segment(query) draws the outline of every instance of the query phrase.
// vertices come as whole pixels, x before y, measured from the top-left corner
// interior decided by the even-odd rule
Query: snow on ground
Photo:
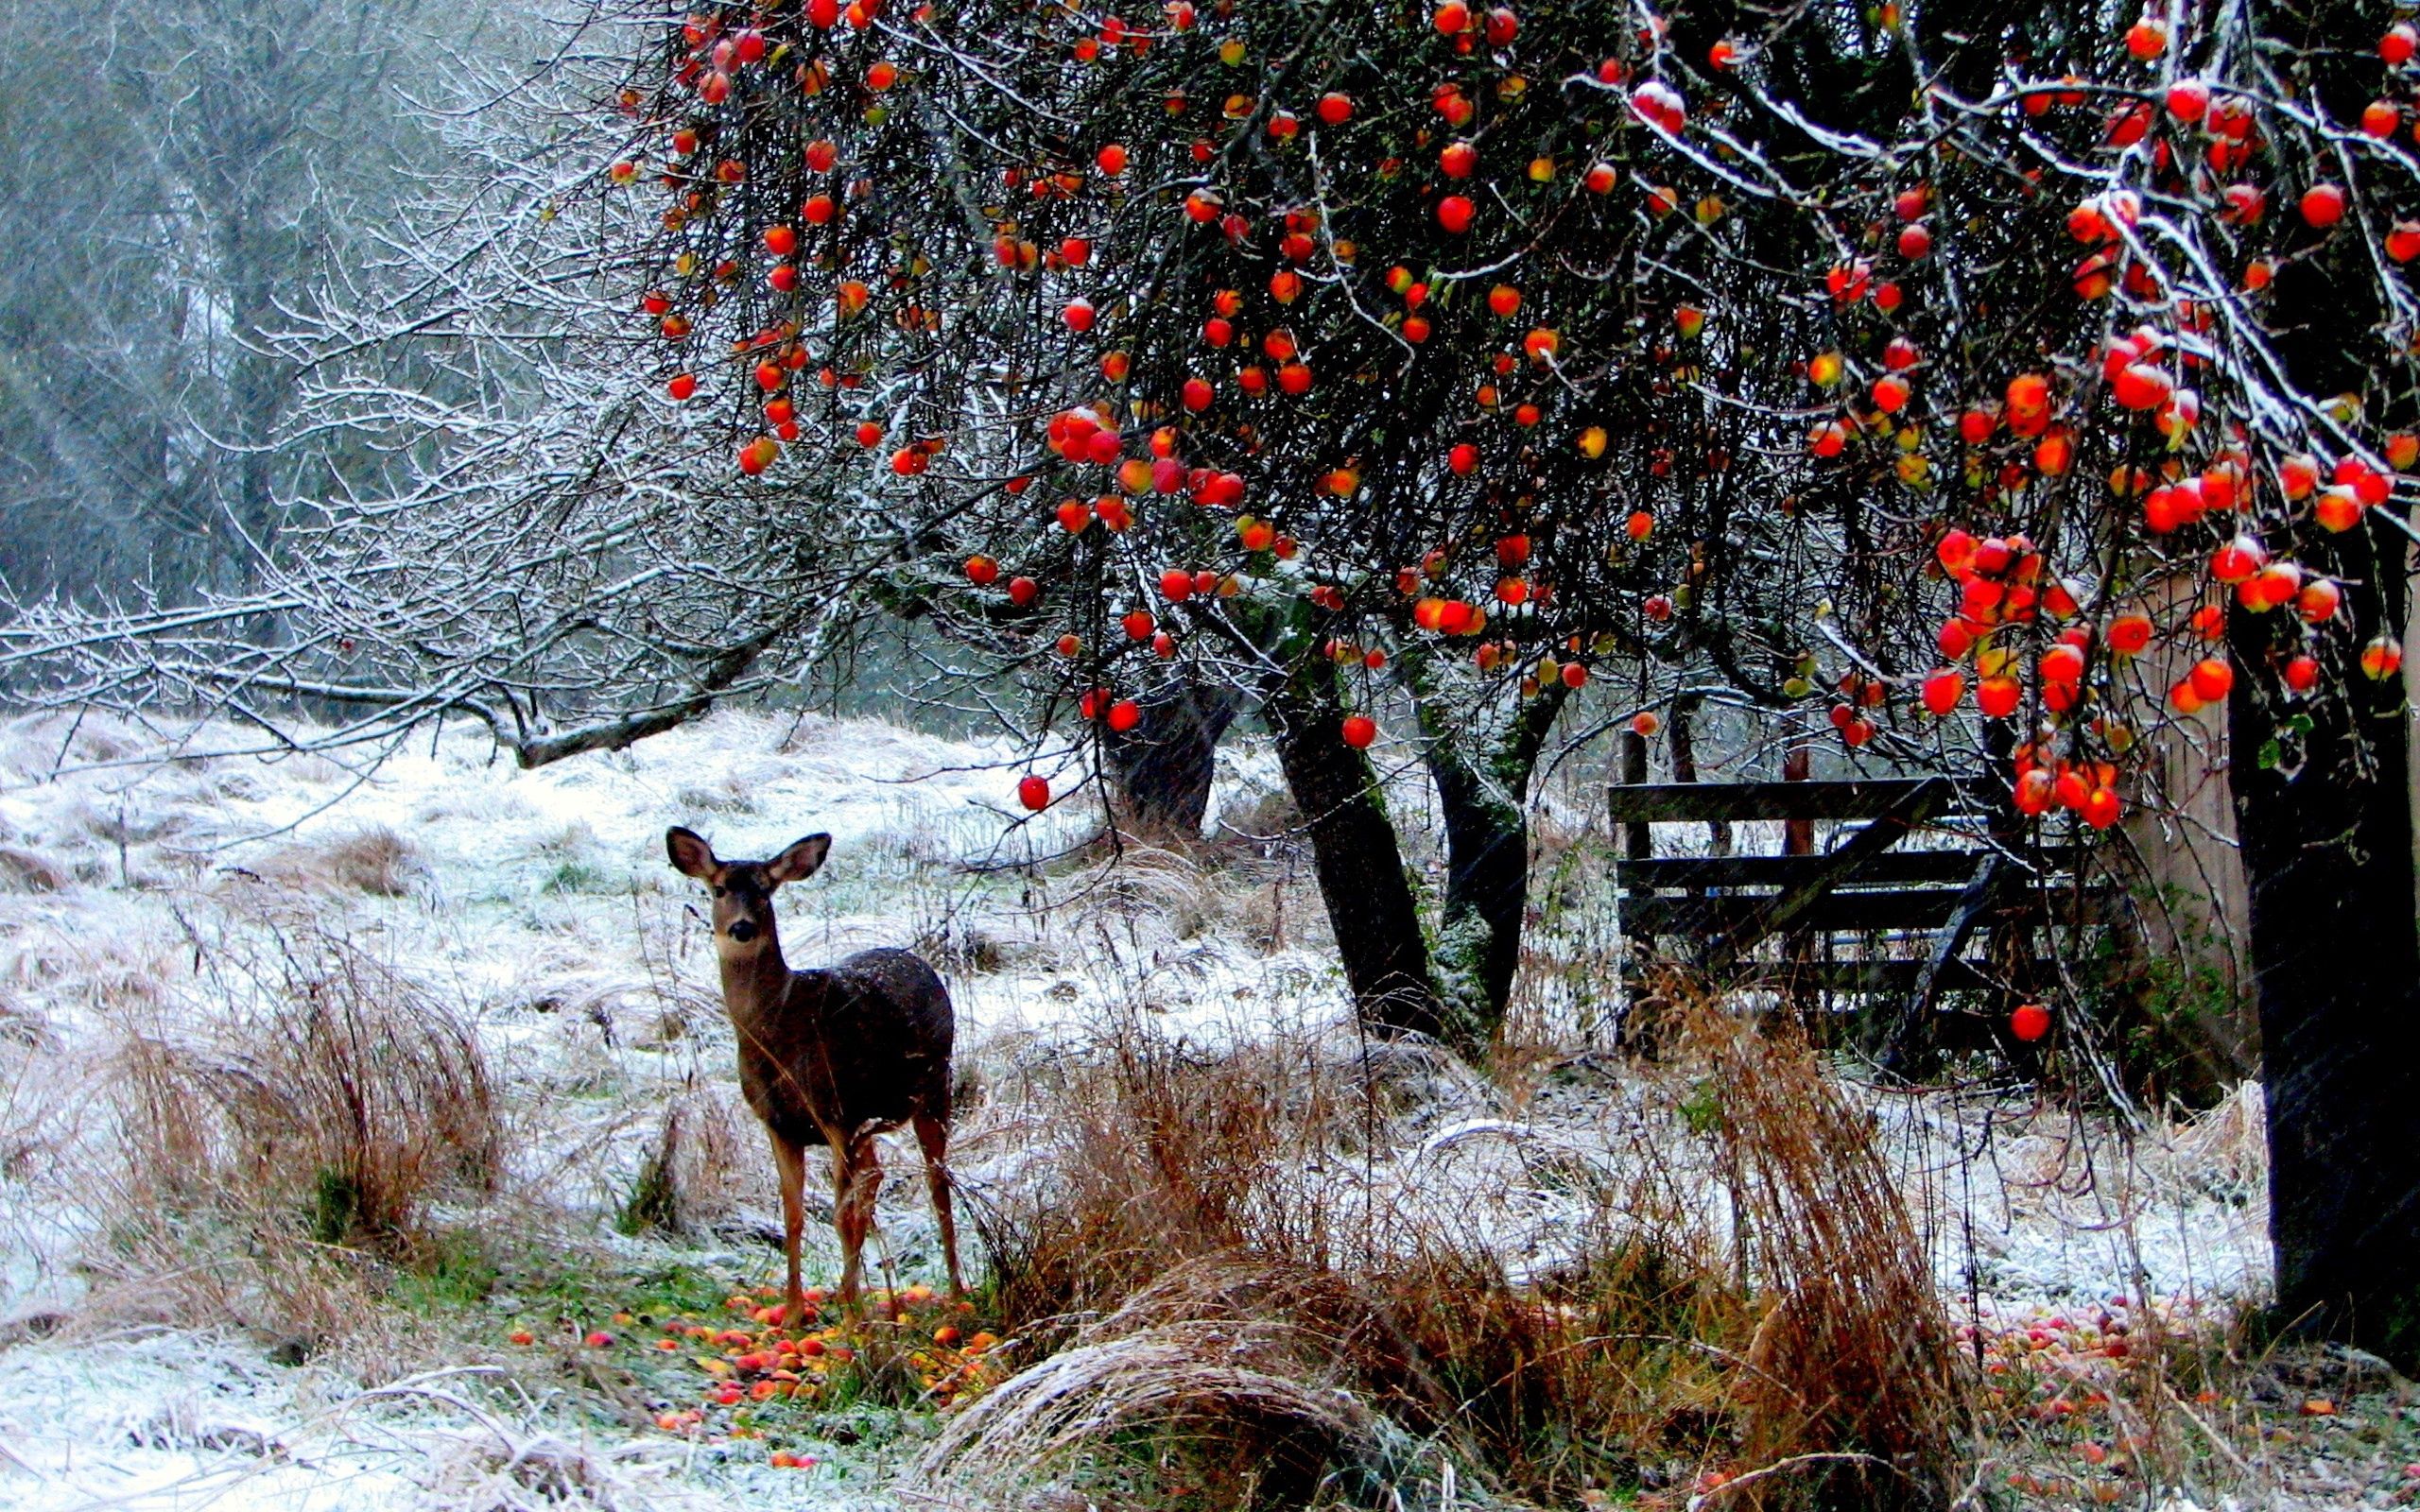
[[[1979,1098],[1867,1095],[1911,1212],[1927,1243],[1945,1296],[1993,1301],[2004,1312],[2037,1304],[2053,1307],[2146,1294],[2209,1304],[2261,1297],[2270,1283],[2266,1173],[2259,1088],[2249,1083],[2221,1106],[2187,1123],[2129,1131],[2026,1102],[1997,1108]]]
[[[506,1419],[475,1403],[468,1379],[408,1376],[367,1397],[336,1365],[272,1366],[257,1343],[206,1329],[74,1326],[104,1214],[82,1189],[112,1158],[96,1090],[130,1030],[221,1013],[209,959],[268,896],[302,895],[475,1022],[514,1105],[512,1178],[604,1227],[666,1105],[703,1090],[731,1114],[731,1053],[693,884],[666,866],[664,828],[688,824],[728,856],[764,855],[814,830],[836,836],[825,871],[782,897],[783,938],[794,966],[875,944],[918,945],[944,958],[969,1060],[1003,1066],[1045,1055],[1120,1014],[1167,1035],[1218,1044],[1283,1033],[1348,1042],[1344,998],[1304,868],[1276,859],[1237,868],[1142,850],[1116,868],[1020,866],[1070,851],[1098,822],[1082,799],[1028,819],[1013,802],[1019,751],[869,721],[724,713],[623,751],[522,772],[470,731],[448,732],[359,772],[323,755],[151,762],[157,748],[120,729],[43,719],[0,727],[0,1504],[43,1509],[499,1506],[557,1477],[610,1505],[674,1506],[709,1491],[773,1503],[848,1504],[865,1492],[656,1438],[569,1439],[539,1402]],[[2136,1130],[1980,1095],[1896,1095],[1850,1083],[1907,1194],[1946,1297],[2007,1312],[2131,1294],[2223,1304],[2267,1284],[2258,1098],[2251,1091],[2192,1124]],[[1618,1070],[1544,1091],[1519,1108],[1474,1076],[1434,1076],[1388,1179],[1394,1202],[1484,1230],[1502,1254],[1547,1266],[1570,1244],[1582,1214],[1557,1160],[1616,1172],[1646,1117]],[[957,1158],[962,1180],[1009,1179],[1028,1143],[1011,1108],[974,1122]],[[894,1151],[883,1234],[911,1268],[933,1259],[919,1181]],[[1273,762],[1246,745],[1222,757],[1217,807],[1244,814],[1274,788]],[[740,1126],[741,1205],[763,1219],[770,1178]]]
[[[277,1507],[302,1512],[397,1500],[414,1489],[390,1456],[332,1452],[317,1442],[298,1453],[291,1426],[302,1414],[290,1371],[264,1365],[256,1349],[200,1333],[164,1332],[84,1349],[17,1348],[0,1356],[0,1497],[22,1507],[199,1504],[206,1499],[227,1508]]]
[[[0,1505],[34,1512],[96,1512],[99,1507],[223,1512],[344,1512],[379,1507],[492,1508],[552,1505],[583,1498],[599,1506],[703,1512],[741,1494],[749,1504],[773,1508],[849,1505],[814,1482],[751,1463],[700,1465],[700,1449],[666,1438],[570,1435],[501,1415],[471,1399],[477,1369],[436,1369],[322,1399],[311,1373],[264,1363],[257,1349],[215,1333],[157,1331],[70,1349],[19,1349],[0,1354]]]

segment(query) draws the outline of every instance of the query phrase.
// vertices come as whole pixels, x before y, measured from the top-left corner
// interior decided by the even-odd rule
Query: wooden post
[[[1813,820],[1795,817],[1786,821],[1784,853],[1790,855],[1808,855],[1814,853]],[[1784,754],[1782,780],[1789,782],[1806,782],[1810,775],[1810,759],[1807,747],[1802,744],[1793,744]]]
[[[1625,971],[1625,1001],[1616,1039],[1634,1051],[1652,1052],[1654,1012],[1640,1013],[1645,1001],[1640,994],[1648,982],[1654,953],[1652,936],[1634,931],[1627,916],[1621,922],[1628,962]],[[1648,747],[1645,737],[1627,726],[1618,733],[1619,780],[1622,786],[1645,783],[1649,776]],[[1645,821],[1622,822],[1617,843],[1621,858],[1628,860],[1651,860],[1653,855],[1652,824]]]
[[[1634,730],[1624,728],[1619,734],[1620,780],[1625,784],[1641,784],[1649,780],[1649,749],[1646,738]],[[1621,853],[1626,859],[1651,859],[1653,853],[1651,823],[1633,822],[1622,826]]]
[[[1784,953],[1791,967],[1786,978],[1785,994],[1789,1009],[1804,1023],[1812,1024],[1809,999],[1804,985],[1804,973],[1813,955],[1813,934],[1803,929],[1790,932],[1783,941]],[[1811,778],[1810,749],[1800,737],[1803,733],[1798,718],[1789,720],[1786,736],[1790,742],[1784,753],[1782,776],[1786,782],[1805,782]],[[1784,854],[1802,856],[1815,853],[1813,820],[1795,817],[1785,821]]]

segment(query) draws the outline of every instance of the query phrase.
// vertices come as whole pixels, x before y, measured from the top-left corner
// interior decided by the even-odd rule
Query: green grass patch
[[[482,1306],[496,1290],[504,1272],[477,1234],[457,1230],[441,1233],[424,1242],[419,1263],[399,1273],[388,1295],[393,1304],[414,1313],[432,1314],[464,1311]]]
[[[552,895],[585,895],[615,890],[617,881],[604,869],[580,859],[567,859],[557,864],[541,883],[541,891]]]

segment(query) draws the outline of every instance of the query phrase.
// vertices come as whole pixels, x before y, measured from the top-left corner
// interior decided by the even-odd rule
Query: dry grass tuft
[[[662,1506],[660,1477],[637,1478],[616,1462],[615,1456],[593,1441],[545,1433],[502,1434],[493,1432],[458,1434],[444,1446],[423,1440],[438,1465],[430,1488],[430,1505],[450,1512],[562,1512],[565,1509],[593,1509],[596,1512],[638,1512]]]
[[[381,897],[401,897],[409,894],[415,883],[429,874],[426,863],[411,841],[387,826],[377,824],[322,842],[300,842],[285,846],[261,860],[251,870],[266,880],[292,887],[355,891]]]
[[[413,1503],[435,1512],[690,1512],[729,1505],[727,1497],[709,1494],[677,1474],[684,1455],[660,1439],[610,1443],[588,1432],[565,1433],[524,1397],[515,1410],[472,1385],[490,1370],[455,1366],[406,1376],[351,1398],[335,1417],[335,1427],[349,1444],[380,1444],[420,1462],[423,1493]],[[406,1418],[376,1417],[361,1410],[373,1404],[437,1409]]]
[[[1028,1348],[1052,1354],[957,1421],[925,1462],[983,1500],[1020,1472],[1072,1476],[1087,1496],[1185,1486],[1206,1506],[1438,1501],[1449,1477],[1462,1498],[1566,1503],[1596,1490],[1698,1491],[1719,1503],[1763,1507],[1915,1507],[1946,1499],[1965,1416],[1944,1320],[1907,1218],[1862,1125],[1830,1090],[1810,1052],[1702,1008],[1675,1033],[1666,1064],[1641,1070],[1629,1149],[1610,1164],[1552,1148],[1502,1117],[1447,1119],[1490,1093],[1426,1047],[1285,1035],[1221,1051],[1181,1042],[1131,1021],[1087,1050],[1034,1067],[1024,1117],[1046,1134],[1039,1180],[973,1207],[994,1260],[994,1305]],[[1551,1183],[1577,1216],[1543,1270],[1490,1229],[1507,1183]]]
[[[1747,1433],[1743,1459],[1753,1467],[1799,1460],[1804,1468],[1745,1486],[1731,1499],[1748,1505],[1929,1506],[1945,1502],[1955,1489],[1956,1446],[1971,1420],[1971,1407],[1952,1361],[1951,1332],[1907,1211],[1858,1114],[1841,1099],[1803,1035],[1787,1021],[1759,1027],[1685,997],[1683,1039],[1704,1061],[1715,1091],[1727,1178],[1740,1218],[1740,1264],[1770,1302],[1746,1355],[1742,1386]]]
[[[961,1489],[1008,1501],[1036,1469],[1075,1460],[1093,1471],[1088,1480],[1216,1506],[1305,1506],[1316,1503],[1381,1505],[1418,1473],[1410,1440],[1340,1384],[1322,1380],[1313,1354],[1281,1326],[1198,1321],[1160,1324],[1078,1344],[1017,1376],[953,1419],[918,1466],[921,1474]]]
[[[1284,843],[1304,822],[1288,790],[1281,786],[1230,796],[1219,806],[1214,823],[1214,833],[1219,837],[1260,841],[1271,844]]]
[[[1329,1087],[1281,1043],[1227,1054],[1206,1054],[1130,1022],[1087,1054],[1054,1057],[1044,1068],[1048,1112],[1042,1117],[1055,1185],[1010,1195],[1008,1205],[970,1205],[992,1257],[996,1304],[1020,1330],[1063,1338],[1082,1316],[1111,1312],[1174,1262],[1241,1249],[1284,1260],[1322,1251],[1323,1207],[1303,1182],[1305,1144],[1330,1117]]]
[[[59,1039],[44,1016],[24,1003],[5,986],[0,986],[0,1043],[10,1043],[31,1051],[47,1052],[59,1048]]]
[[[475,1035],[447,1005],[328,923],[306,915],[262,920],[206,953],[209,993],[233,1010],[217,1017],[182,1005],[183,1022],[206,1026],[169,1032],[160,1017],[128,1027],[106,1091],[123,1164],[93,1190],[107,1242],[94,1267],[144,1294],[163,1276],[176,1278],[149,1301],[188,1315],[195,1307],[312,1346],[343,1333],[356,1309],[360,1261],[410,1262],[421,1253],[433,1203],[493,1189],[504,1142],[493,1082]]]
[[[754,1143],[743,1139],[742,1123],[727,1094],[695,1082],[666,1104],[616,1220],[617,1228],[631,1235],[652,1230],[682,1235],[732,1214],[747,1187],[742,1164],[755,1154]]]
[[[1215,873],[1188,850],[1129,836],[1119,845],[1115,863],[1101,871],[1095,895],[1099,917],[1132,923],[1147,920],[1158,921],[1177,940],[1194,940],[1221,917],[1225,899]]]
[[[908,946],[950,979],[960,980],[996,973],[1008,968],[1015,956],[1034,954],[1029,945],[1024,949],[994,921],[974,917],[968,909],[920,896],[911,919],[913,932]]]
[[[34,851],[9,846],[0,846],[0,889],[40,893],[54,893],[65,890],[73,884],[73,876],[66,867]]]

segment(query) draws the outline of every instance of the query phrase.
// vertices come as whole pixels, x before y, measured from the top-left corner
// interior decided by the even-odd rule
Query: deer
[[[921,1147],[954,1297],[963,1294],[947,1167],[954,1011],[946,988],[928,962],[898,948],[864,951],[823,969],[797,971],[788,966],[780,942],[773,902],[777,888],[813,876],[829,855],[830,834],[809,834],[766,861],[721,861],[703,836],[675,826],[666,838],[673,868],[706,885],[725,1008],[736,1033],[742,1094],[769,1135],[782,1192],[786,1263],[785,1326],[797,1327],[807,1315],[800,1271],[806,1147],[828,1146],[834,1160],[835,1226],[844,1257],[838,1291],[841,1307],[854,1312],[858,1299],[862,1246],[873,1223],[881,1172],[874,1136],[910,1124]]]

